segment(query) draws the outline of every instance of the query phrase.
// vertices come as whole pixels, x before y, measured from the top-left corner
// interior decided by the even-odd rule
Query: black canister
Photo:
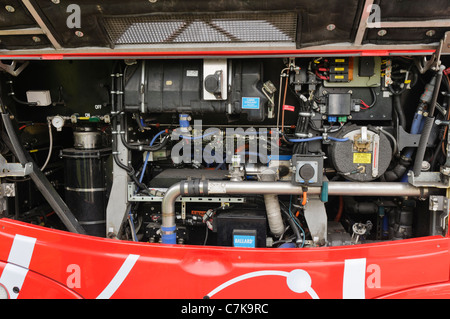
[[[111,148],[93,149],[83,149],[69,148],[61,151],[61,156],[64,160],[65,166],[65,197],[66,203],[85,230],[88,235],[106,237],[106,208],[109,191],[108,172],[109,172]]]

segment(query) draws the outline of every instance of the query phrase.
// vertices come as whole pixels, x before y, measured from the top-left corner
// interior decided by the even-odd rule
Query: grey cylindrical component
[[[390,183],[388,182],[355,182],[351,183],[345,182],[328,182],[328,195],[358,196],[404,196],[423,197],[428,196],[428,188],[424,187],[423,188],[415,187],[407,183],[395,182]],[[221,181],[205,181],[208,185],[208,195],[231,194],[263,194],[292,195],[299,194],[303,191],[301,186],[293,184],[289,182],[263,182],[245,181],[241,182]],[[175,201],[181,194],[180,187],[181,183],[177,183],[168,188],[162,201],[162,227],[169,230],[163,236],[168,236],[175,232]],[[308,187],[308,194],[315,195],[321,194],[322,187]]]
[[[74,137],[74,145],[75,149],[97,149],[101,147],[102,141],[101,133],[98,131],[76,131],[73,133]]]
[[[426,117],[425,120],[423,129],[420,137],[419,144],[416,154],[413,168],[413,172],[415,177],[419,176],[421,173],[422,168],[422,164],[426,150],[428,141],[429,138],[434,124],[434,117]]]
[[[267,217],[270,230],[275,236],[280,236],[284,230],[284,226],[283,222],[279,203],[278,196],[273,194],[264,195],[264,200],[266,208]]]
[[[281,212],[278,196],[275,194],[264,194],[264,199],[269,227],[270,231],[276,236],[282,235],[284,231],[284,225],[282,217]],[[272,182],[276,181],[276,171],[270,168],[263,170],[259,176],[261,181]]]

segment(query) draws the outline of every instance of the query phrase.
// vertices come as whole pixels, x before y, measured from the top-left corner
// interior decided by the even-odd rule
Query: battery
[[[217,239],[217,243],[219,246],[250,247],[266,247],[266,215],[265,211],[233,210],[232,211],[222,212],[217,215],[216,219]]]

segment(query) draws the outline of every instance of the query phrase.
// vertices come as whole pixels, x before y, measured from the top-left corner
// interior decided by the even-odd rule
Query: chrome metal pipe
[[[421,188],[413,186],[407,183],[395,182],[370,182],[366,183],[352,182],[328,182],[328,195],[359,196],[399,196],[428,197],[429,189],[425,187]],[[230,181],[204,181],[207,185],[207,194],[202,195],[239,194],[256,194],[299,195],[303,193],[302,186],[293,184],[289,182],[275,181],[277,182],[251,181],[234,182]],[[183,193],[180,188],[181,182],[175,184],[168,188],[162,201],[162,231],[163,243],[175,243],[176,239],[175,210],[175,200]],[[322,191],[322,187],[308,187],[308,194],[313,195],[319,195]]]

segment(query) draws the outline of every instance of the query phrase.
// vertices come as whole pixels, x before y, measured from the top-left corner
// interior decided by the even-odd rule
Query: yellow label
[[[343,71],[346,69],[342,67],[336,67],[335,66],[334,71]]]
[[[371,164],[372,153],[353,153],[353,163],[366,164]]]
[[[337,75],[336,74],[335,79],[344,79],[344,76],[342,75]]]
[[[335,63],[341,63],[345,62],[345,59],[335,59]]]

